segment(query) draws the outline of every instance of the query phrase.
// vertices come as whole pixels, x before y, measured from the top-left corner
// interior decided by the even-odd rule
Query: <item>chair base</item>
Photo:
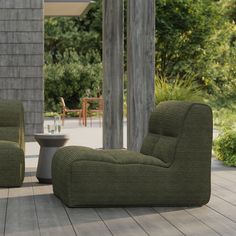
[[[201,177],[191,178],[183,177],[179,169],[165,167],[157,158],[152,157],[129,151],[119,150],[95,150],[83,147],[68,146],[60,149],[56,152],[53,158],[52,167],[53,190],[55,195],[61,199],[68,207],[99,207],[140,206],[200,206],[205,204],[209,201],[210,195],[210,184],[206,181],[202,181]]]

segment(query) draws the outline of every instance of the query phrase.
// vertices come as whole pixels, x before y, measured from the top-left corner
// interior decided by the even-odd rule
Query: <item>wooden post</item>
[[[141,147],[144,138],[148,130],[148,121],[154,106],[154,84],[155,62],[155,0],[128,0],[128,38],[127,42],[128,52],[128,131],[128,150],[139,151]]]
[[[110,148],[123,148],[123,53],[124,47],[123,24],[123,0],[103,0],[103,67],[104,73],[103,90],[104,104],[103,127],[103,148],[107,149]]]

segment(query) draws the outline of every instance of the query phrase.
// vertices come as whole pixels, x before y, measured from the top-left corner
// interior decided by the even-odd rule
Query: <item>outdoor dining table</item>
[[[103,102],[103,98],[101,97],[86,97],[82,98],[82,118],[83,116],[82,121],[84,126],[86,127],[87,125],[87,113],[88,103],[99,102],[97,103],[102,102]]]

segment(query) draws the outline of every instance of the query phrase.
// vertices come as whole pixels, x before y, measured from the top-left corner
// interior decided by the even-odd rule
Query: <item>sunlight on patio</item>
[[[102,128],[99,124],[99,120],[95,118],[93,118],[91,123],[91,121],[89,117],[88,120],[88,125],[89,126],[85,127],[79,123],[78,119],[75,118],[65,119],[65,124],[62,128],[62,129],[61,133],[69,135],[69,139],[65,146],[75,145],[84,146],[92,148],[101,148],[102,146]],[[36,142],[26,142],[26,158],[25,160],[26,164],[26,168],[36,168],[37,166],[38,157],[40,148],[39,144],[35,141]],[[123,135],[124,141],[124,147],[128,146],[127,145],[127,123],[128,122],[124,121]],[[46,118],[44,122],[44,132],[47,133],[47,125],[49,124],[53,124],[53,119]]]

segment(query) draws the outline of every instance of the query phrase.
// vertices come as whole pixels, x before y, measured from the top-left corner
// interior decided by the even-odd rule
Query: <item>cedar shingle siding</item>
[[[14,99],[22,101],[25,109],[25,118],[26,138],[30,139],[35,132],[42,132],[43,128],[43,106],[44,102],[43,89],[43,44],[44,40],[43,31],[43,0],[0,0],[0,99]]]

